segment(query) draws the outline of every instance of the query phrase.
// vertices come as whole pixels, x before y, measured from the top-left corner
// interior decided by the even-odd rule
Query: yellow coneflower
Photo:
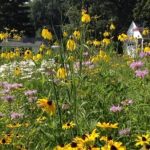
[[[79,40],[81,35],[80,33],[81,32],[77,30],[75,31],[74,31],[73,35],[75,38],[75,39]]]
[[[69,129],[74,128],[76,124],[74,123],[73,122],[73,121],[66,123],[62,125],[62,129]]]
[[[93,45],[96,46],[100,46],[101,43],[102,42],[96,39],[93,41]]]
[[[43,58],[42,54],[38,53],[36,56],[37,60],[41,60]]]
[[[74,40],[73,39],[69,39],[67,42],[67,46],[66,44],[67,50],[72,51],[74,51],[76,48],[76,44]]]
[[[65,79],[67,77],[67,73],[65,68],[62,67],[57,70],[57,75],[56,73],[57,78],[61,79]]]
[[[1,54],[1,58],[6,58],[7,54],[8,53],[2,52]]]
[[[24,59],[32,59],[32,54],[31,50],[26,50],[24,54]]]
[[[150,47],[146,46],[144,49],[144,52],[150,52]]]
[[[150,134],[147,133],[147,134],[139,136],[138,135],[136,141],[135,139],[136,143],[135,145],[138,146],[143,146],[147,144],[150,144]]]
[[[52,34],[48,29],[44,28],[42,31],[41,36],[46,40],[52,40]]]
[[[63,33],[63,37],[67,37],[68,35],[68,34],[65,30]]]
[[[52,54],[52,50],[51,49],[47,49],[46,51],[46,55],[50,56]]]
[[[110,30],[115,30],[116,27],[115,26],[113,23],[111,23],[110,28]]]
[[[128,38],[129,37],[125,34],[123,33],[118,36],[118,40],[122,42],[126,41]]]
[[[144,28],[143,32],[142,33],[144,36],[149,35],[150,32],[148,28]]]
[[[40,108],[41,107],[42,110],[50,114],[51,116],[55,114],[56,112],[56,107],[54,102],[53,101],[46,98],[42,98],[44,99],[38,99],[37,104]]]
[[[111,36],[110,35],[110,33],[106,31],[103,33],[104,38],[105,37]]]
[[[87,13],[87,10],[86,9],[82,9],[81,12],[82,16],[83,15]]]
[[[104,123],[106,122],[102,123],[98,122],[96,126],[102,128],[118,128],[118,123],[113,124],[109,123]]]
[[[66,59],[70,62],[72,62],[76,59],[75,58],[74,56],[70,56]]]
[[[104,38],[102,41],[102,43],[106,46],[108,46],[111,42],[111,40],[107,38]]]
[[[81,21],[84,23],[89,23],[91,20],[91,18],[89,14],[84,13],[81,18]]]
[[[15,51],[15,56],[18,57],[20,56],[20,52],[19,48],[16,48]]]

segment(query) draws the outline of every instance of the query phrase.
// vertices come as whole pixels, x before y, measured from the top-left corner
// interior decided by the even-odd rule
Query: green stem
[[[58,102],[59,98],[58,93],[56,89],[56,86],[54,82],[54,78],[53,80],[53,84],[55,96],[56,101],[56,105],[58,109],[59,118],[60,122],[60,129],[62,127],[62,123],[61,110]]]

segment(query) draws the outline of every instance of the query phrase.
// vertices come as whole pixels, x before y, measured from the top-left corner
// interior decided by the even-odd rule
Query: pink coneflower
[[[10,103],[14,101],[15,97],[16,96],[10,95],[5,96],[1,97],[6,101]]]
[[[25,95],[31,97],[29,96],[34,96],[37,92],[37,90],[29,90],[24,92]]]
[[[149,72],[148,71],[148,70],[137,70],[135,71],[136,77],[144,78]]]
[[[144,63],[140,61],[135,61],[137,62],[134,62],[130,64],[130,68],[132,68],[134,70],[139,68],[143,66],[144,64]]]
[[[142,51],[142,53],[141,51],[139,55],[140,57],[141,58],[142,58],[148,55],[146,53]]]
[[[119,131],[119,135],[122,136],[129,135],[131,130],[132,129],[127,128],[125,129],[123,129]]]
[[[18,119],[23,117],[23,114],[17,113],[18,112],[12,112],[10,115],[12,120],[13,119]]]
[[[113,105],[110,109],[111,112],[118,112],[122,111],[122,107],[118,105],[118,106]]]

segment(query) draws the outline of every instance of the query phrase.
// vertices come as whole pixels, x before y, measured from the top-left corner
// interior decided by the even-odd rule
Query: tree
[[[61,5],[61,1],[59,0],[33,0],[33,2],[32,0],[30,4],[31,6],[31,14],[35,29],[37,30],[44,27],[45,26],[51,28],[51,31],[52,29],[54,33],[55,31],[57,35],[60,36],[60,26],[62,19]]]
[[[150,0],[138,0],[137,4],[136,5],[134,11],[133,9],[134,17],[135,21],[136,21],[143,26],[147,26],[150,27]]]
[[[33,27],[30,21],[30,8],[28,4],[29,4],[29,0],[0,0],[0,28],[2,29],[6,27],[11,28],[11,29],[14,28],[20,31],[23,30],[25,31],[25,34],[30,35],[32,35],[34,32]]]

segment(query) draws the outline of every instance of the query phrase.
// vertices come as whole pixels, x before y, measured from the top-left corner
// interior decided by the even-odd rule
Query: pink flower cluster
[[[140,68],[145,64],[141,61],[136,61],[130,64],[130,68],[133,68],[131,69],[136,70],[135,73],[136,77],[143,78],[149,73],[147,69],[143,70],[140,70]],[[146,54],[142,52],[141,55],[143,56]]]
[[[135,71],[136,77],[144,78],[149,72],[148,71],[148,70],[137,70]]]
[[[140,61],[135,61],[137,62],[134,62],[130,64],[130,68],[132,68],[134,70],[141,68],[144,64],[144,63]]]
[[[146,56],[150,56],[150,52],[142,52],[144,51],[140,52],[139,56],[141,57],[139,58],[142,58]]]

